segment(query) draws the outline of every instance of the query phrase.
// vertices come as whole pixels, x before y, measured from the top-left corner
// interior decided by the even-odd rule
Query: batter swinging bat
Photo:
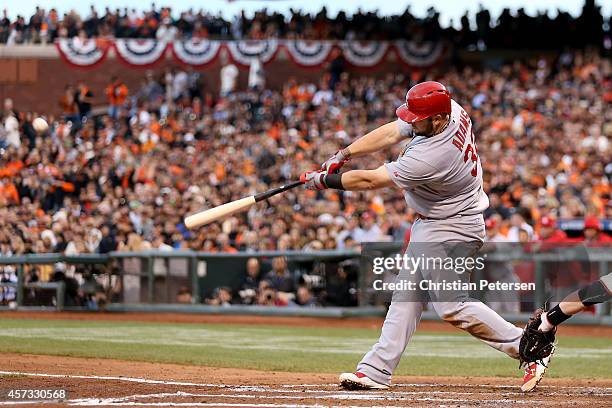
[[[270,197],[296,187],[304,183],[300,181],[295,181],[288,184],[251,196],[240,199],[206,210],[194,214],[185,218],[184,222],[187,228],[193,228],[205,225],[223,218],[235,213],[246,209],[256,203],[267,199]]]

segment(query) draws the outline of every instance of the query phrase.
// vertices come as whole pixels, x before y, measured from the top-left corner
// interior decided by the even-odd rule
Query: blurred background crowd
[[[612,46],[610,35],[610,17],[606,20],[594,0],[586,0],[580,15],[575,17],[560,9],[554,17],[549,16],[549,11],[543,11],[532,17],[521,8],[516,13],[505,8],[496,19],[482,4],[474,16],[466,12],[456,24],[452,20],[448,26],[442,27],[440,23],[440,14],[434,7],[430,7],[425,16],[414,16],[409,7],[401,14],[382,16],[376,12],[364,12],[359,10],[353,14],[342,12],[332,17],[324,6],[319,12],[311,14],[293,9],[286,15],[264,9],[248,17],[244,11],[230,20],[203,10],[191,9],[177,12],[170,7],[160,7],[153,3],[149,9],[143,12],[129,7],[99,10],[93,5],[85,16],[73,11],[60,14],[56,8],[45,9],[38,6],[31,16],[17,16],[10,20],[6,9],[0,22],[0,43],[14,44],[51,42],[58,38],[74,37],[80,35],[91,38],[109,39],[116,38],[155,38],[169,41],[177,39],[201,38],[222,39],[263,39],[268,38],[345,40],[389,40],[401,38],[434,41],[445,40],[460,48],[466,47],[520,49],[524,48],[557,49],[559,44],[570,47],[588,44]]]
[[[529,241],[540,237],[540,218],[612,218],[610,198],[612,115],[611,63],[594,52],[564,53],[554,64],[541,59],[505,66],[499,71],[450,70],[413,79],[398,73],[381,78],[325,74],[318,83],[287,82],[284,89],[235,89],[235,83],[222,78],[222,96],[199,88],[198,73],[174,69],[158,73],[148,72],[140,89],[130,90],[116,77],[107,85],[108,113],[92,116],[87,84],[69,85],[60,100],[65,115],[53,118],[48,132],[38,136],[31,126],[32,113],[19,111],[9,98],[4,101],[0,134],[0,251],[4,254],[59,252],[71,254],[152,249],[189,249],[207,251],[227,251],[350,249],[364,241],[405,240],[414,215],[398,189],[365,192],[313,191],[293,190],[218,223],[191,232],[181,223],[185,214],[231,201],[295,179],[301,172],[318,167],[332,153],[377,126],[393,120],[407,88],[417,81],[434,78],[448,85],[454,98],[468,110],[474,122],[491,207],[484,213],[507,239],[519,242],[518,228],[527,230]],[[388,151],[349,163],[348,168],[371,168],[396,158],[402,145]]]
[[[612,218],[612,145],[612,63],[596,47],[579,50],[561,52],[554,58],[527,58],[493,69],[450,66],[383,76],[345,73],[340,58],[333,60],[317,82],[291,77],[280,90],[266,87],[264,66],[251,71],[248,88],[238,88],[238,68],[224,58],[219,80],[220,92],[203,87],[205,71],[177,67],[146,71],[139,86],[131,89],[118,77],[111,77],[102,95],[95,95],[86,81],[67,84],[63,94],[56,96],[62,114],[28,112],[6,97],[1,108],[0,145],[0,255],[43,253],[77,254],[185,249],[213,252],[352,250],[369,241],[407,242],[415,215],[397,189],[361,192],[291,190],[218,223],[188,231],[181,220],[188,214],[259,192],[297,178],[304,171],[318,168],[331,154],[376,127],[393,120],[409,86],[425,80],[437,80],[447,85],[453,96],[471,116],[484,172],[484,186],[492,204],[485,214],[488,241],[517,243],[572,242],[607,245],[612,239],[601,221]],[[383,19],[372,14],[328,19],[324,10],[315,17],[295,13],[285,19],[262,12],[247,21],[243,15],[232,22],[190,11],[173,21],[169,8],[153,8],[143,15],[123,9],[83,18],[40,10],[27,22],[0,20],[0,40],[40,42],[43,36],[74,35],[82,29],[90,36],[159,36],[159,25],[179,36],[194,35],[197,26],[204,37],[260,38],[270,36],[293,38],[396,38],[406,35],[389,27],[419,30],[426,37],[440,32],[435,12],[414,24],[398,23],[415,19],[409,12]],[[342,265],[323,291],[281,257],[272,259],[249,258],[241,287],[218,287],[204,302],[214,305],[238,303],[266,305],[355,305],[356,272]],[[456,38],[471,38],[463,46],[477,43],[480,34],[497,47],[522,47],[522,24],[543,24],[544,15],[534,18],[511,16],[492,25],[481,9],[477,31],[467,30]],[[565,30],[541,30],[542,35],[529,40],[546,42],[549,35],[564,36],[580,32],[579,44],[604,43],[603,24],[585,24],[582,16],[567,22],[562,12],[549,25],[562,24]],[[95,306],[106,301],[95,284],[81,291],[92,271],[83,270],[73,292],[73,303]],[[399,156],[401,145],[367,158],[352,160],[345,168],[374,168]],[[32,268],[28,278],[32,281],[66,280],[74,268]],[[580,219],[582,229],[566,232],[558,228],[558,219]],[[32,120],[42,114],[49,120],[50,129],[40,135],[33,129]],[[592,20],[601,17],[599,8],[587,0],[582,14]],[[185,286],[174,301],[190,303],[193,296]],[[14,268],[4,268],[0,280],[16,280]],[[107,285],[119,294],[121,282]],[[572,45],[566,39],[554,43]]]

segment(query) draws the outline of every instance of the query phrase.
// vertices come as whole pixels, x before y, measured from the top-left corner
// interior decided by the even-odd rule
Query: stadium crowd
[[[610,16],[606,19],[594,0],[585,0],[581,14],[575,18],[565,11],[559,10],[553,19],[546,10],[530,17],[522,8],[513,13],[506,7],[495,21],[490,11],[482,7],[472,16],[466,11],[460,20],[460,29],[453,28],[453,22],[447,27],[441,27],[439,20],[441,14],[433,7],[429,8],[425,17],[418,17],[412,14],[409,6],[401,15],[381,16],[376,12],[359,10],[352,15],[341,12],[332,18],[324,6],[317,14],[309,14],[292,8],[288,16],[265,9],[254,13],[253,17],[247,17],[244,11],[229,21],[205,11],[190,9],[177,14],[169,7],[159,7],[154,4],[147,10],[141,11],[127,7],[113,10],[108,7],[102,12],[92,5],[87,15],[82,16],[73,10],[61,15],[57,8],[45,9],[37,7],[30,19],[20,15],[11,20],[6,9],[0,23],[0,43],[14,44],[51,42],[58,38],[81,36],[104,39],[121,38],[154,38],[166,40],[189,38],[246,39],[284,38],[297,39],[388,40],[402,38],[433,41],[446,40],[460,48],[471,47],[484,48],[541,48],[556,49],[558,44],[569,46],[581,46],[588,44],[610,47]]]
[[[288,250],[351,249],[366,241],[405,241],[415,214],[406,206],[400,190],[354,192],[293,190],[218,223],[191,232],[181,223],[185,214],[231,201],[278,185],[320,165],[333,152],[374,127],[395,119],[395,112],[412,82],[434,78],[448,85],[454,97],[472,116],[491,206],[484,214],[496,235],[512,242],[546,240],[555,229],[553,219],[587,217],[591,233],[585,233],[585,240],[609,241],[598,220],[612,217],[610,143],[612,132],[612,67],[609,59],[601,58],[597,52],[564,52],[554,64],[541,59],[504,66],[500,71],[451,70],[413,79],[399,73],[379,79],[370,76],[324,75],[318,84],[289,80],[282,90],[258,89],[226,89],[222,97],[200,89],[198,73],[175,70],[147,74],[139,90],[130,90],[116,77],[106,89],[110,113],[94,117],[91,112],[91,92],[84,83],[69,85],[61,99],[64,115],[51,119],[50,131],[37,135],[32,126],[33,112],[23,112],[8,99],[4,101],[0,131],[0,255],[54,252],[74,254],[126,251],[188,249],[213,252]],[[389,151],[349,162],[348,168],[370,168],[397,158],[401,145]],[[210,302],[223,304],[224,293],[220,290]]]

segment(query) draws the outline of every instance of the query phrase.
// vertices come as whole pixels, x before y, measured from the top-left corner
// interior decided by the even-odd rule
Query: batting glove
[[[327,172],[320,170],[315,171],[309,171],[304,173],[300,176],[300,180],[308,190],[322,190],[328,188],[326,184],[324,179],[327,174]]]
[[[343,165],[350,160],[350,153],[348,148],[338,151],[322,164],[321,169],[329,174],[334,174],[338,173]]]

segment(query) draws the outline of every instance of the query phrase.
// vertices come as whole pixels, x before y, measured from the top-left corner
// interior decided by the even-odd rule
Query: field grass
[[[352,370],[361,357],[377,339],[379,332],[373,329],[285,327],[272,326],[127,322],[56,320],[0,319],[0,351],[9,352],[103,358],[213,366],[303,372],[337,372]],[[440,333],[419,331],[406,350],[397,374],[404,375],[486,376],[519,376],[518,363],[463,333]],[[586,378],[612,378],[612,345],[608,339],[588,337],[561,337],[553,365],[549,371],[551,377]]]

